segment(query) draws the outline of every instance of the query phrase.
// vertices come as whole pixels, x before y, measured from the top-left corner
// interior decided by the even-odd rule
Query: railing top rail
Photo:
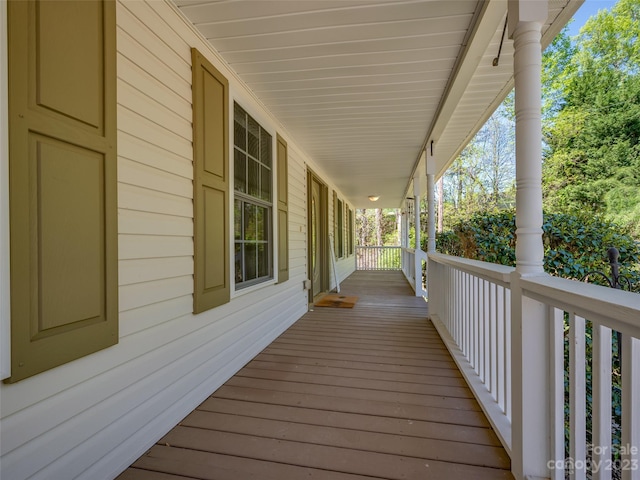
[[[503,286],[508,286],[510,282],[510,274],[516,269],[512,267],[474,260],[437,253],[428,253],[429,259],[437,263],[451,266],[460,270],[468,272],[490,281],[497,283]]]
[[[557,277],[546,275],[521,278],[520,282],[524,295],[565,310],[573,312],[582,317],[640,339],[640,298],[639,294]]]
[[[357,245],[356,248],[363,249],[400,249],[403,247],[397,246],[365,246]]]

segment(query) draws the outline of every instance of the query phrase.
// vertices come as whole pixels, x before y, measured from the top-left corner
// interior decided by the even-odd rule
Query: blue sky
[[[585,0],[583,4],[576,13],[573,18],[574,19],[569,28],[569,35],[574,36],[578,34],[579,30],[589,18],[600,10],[605,9],[609,10],[616,2],[616,0]]]

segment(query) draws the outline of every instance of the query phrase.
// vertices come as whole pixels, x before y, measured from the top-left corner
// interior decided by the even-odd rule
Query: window
[[[272,163],[272,137],[249,115],[238,104],[234,104],[234,222],[235,254],[235,282],[237,290],[273,278],[272,239],[273,174]]]

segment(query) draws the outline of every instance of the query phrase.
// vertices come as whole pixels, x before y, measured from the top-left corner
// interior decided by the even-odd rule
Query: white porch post
[[[405,198],[403,205],[404,205],[402,217],[402,223],[403,221],[402,228],[403,232],[402,233],[402,238],[401,242],[403,247],[408,248],[409,246],[409,225],[408,204]]]
[[[512,473],[519,480],[550,477],[547,463],[551,460],[550,425],[550,404],[547,394],[550,390],[549,339],[549,324],[544,307],[541,303],[522,296],[520,279],[526,276],[543,275],[542,211],[541,92],[541,28],[547,18],[547,2],[536,0],[508,0],[508,19],[510,36],[514,39],[514,64],[516,131],[516,270],[511,277],[512,307]]]
[[[414,206],[414,213],[415,219],[414,223],[415,229],[415,243],[414,266],[414,288],[416,296],[422,295],[423,290],[422,285],[422,267],[420,251],[421,251],[421,223],[420,219],[421,213],[421,209],[420,205],[421,201],[421,195],[420,180],[417,173],[413,180]]]
[[[427,186],[428,218],[428,226],[427,230],[428,234],[428,238],[427,253],[434,253],[436,249],[435,198],[435,162],[433,140],[428,148],[427,146],[426,164]]]
[[[420,249],[421,237],[420,232],[421,228],[420,221],[420,199],[421,195],[420,182],[418,177],[416,176],[413,181],[414,205],[414,214],[415,236],[415,249],[418,250]]]

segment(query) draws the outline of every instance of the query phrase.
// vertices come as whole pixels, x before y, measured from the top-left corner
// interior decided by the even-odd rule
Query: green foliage
[[[494,113],[449,168],[443,179],[444,214],[443,219],[446,228],[450,228],[453,224],[478,212],[489,211],[498,211],[513,207],[515,200],[515,137],[514,96],[512,92]]]
[[[544,263],[545,271],[556,276],[580,280],[589,272],[597,270],[609,273],[607,249],[615,246],[619,251],[620,274],[629,278],[636,291],[640,291],[640,243],[635,241],[630,235],[617,225],[590,215],[545,214],[543,223]],[[512,210],[495,213],[477,214],[466,220],[458,223],[449,231],[437,235],[437,249],[443,253],[505,265],[515,266],[515,215]]]
[[[543,171],[544,201],[546,210],[565,213],[589,211],[624,226],[640,239],[640,42],[638,38],[640,30],[640,3],[636,0],[621,0],[609,11],[603,10],[587,21],[577,37],[571,39],[564,34],[559,35],[545,52],[543,58],[544,126],[545,150]]]
[[[356,222],[356,237],[357,245],[362,246],[366,246],[399,245],[399,235],[397,223],[397,217],[400,211],[396,209],[359,209],[356,212],[355,224]]]

